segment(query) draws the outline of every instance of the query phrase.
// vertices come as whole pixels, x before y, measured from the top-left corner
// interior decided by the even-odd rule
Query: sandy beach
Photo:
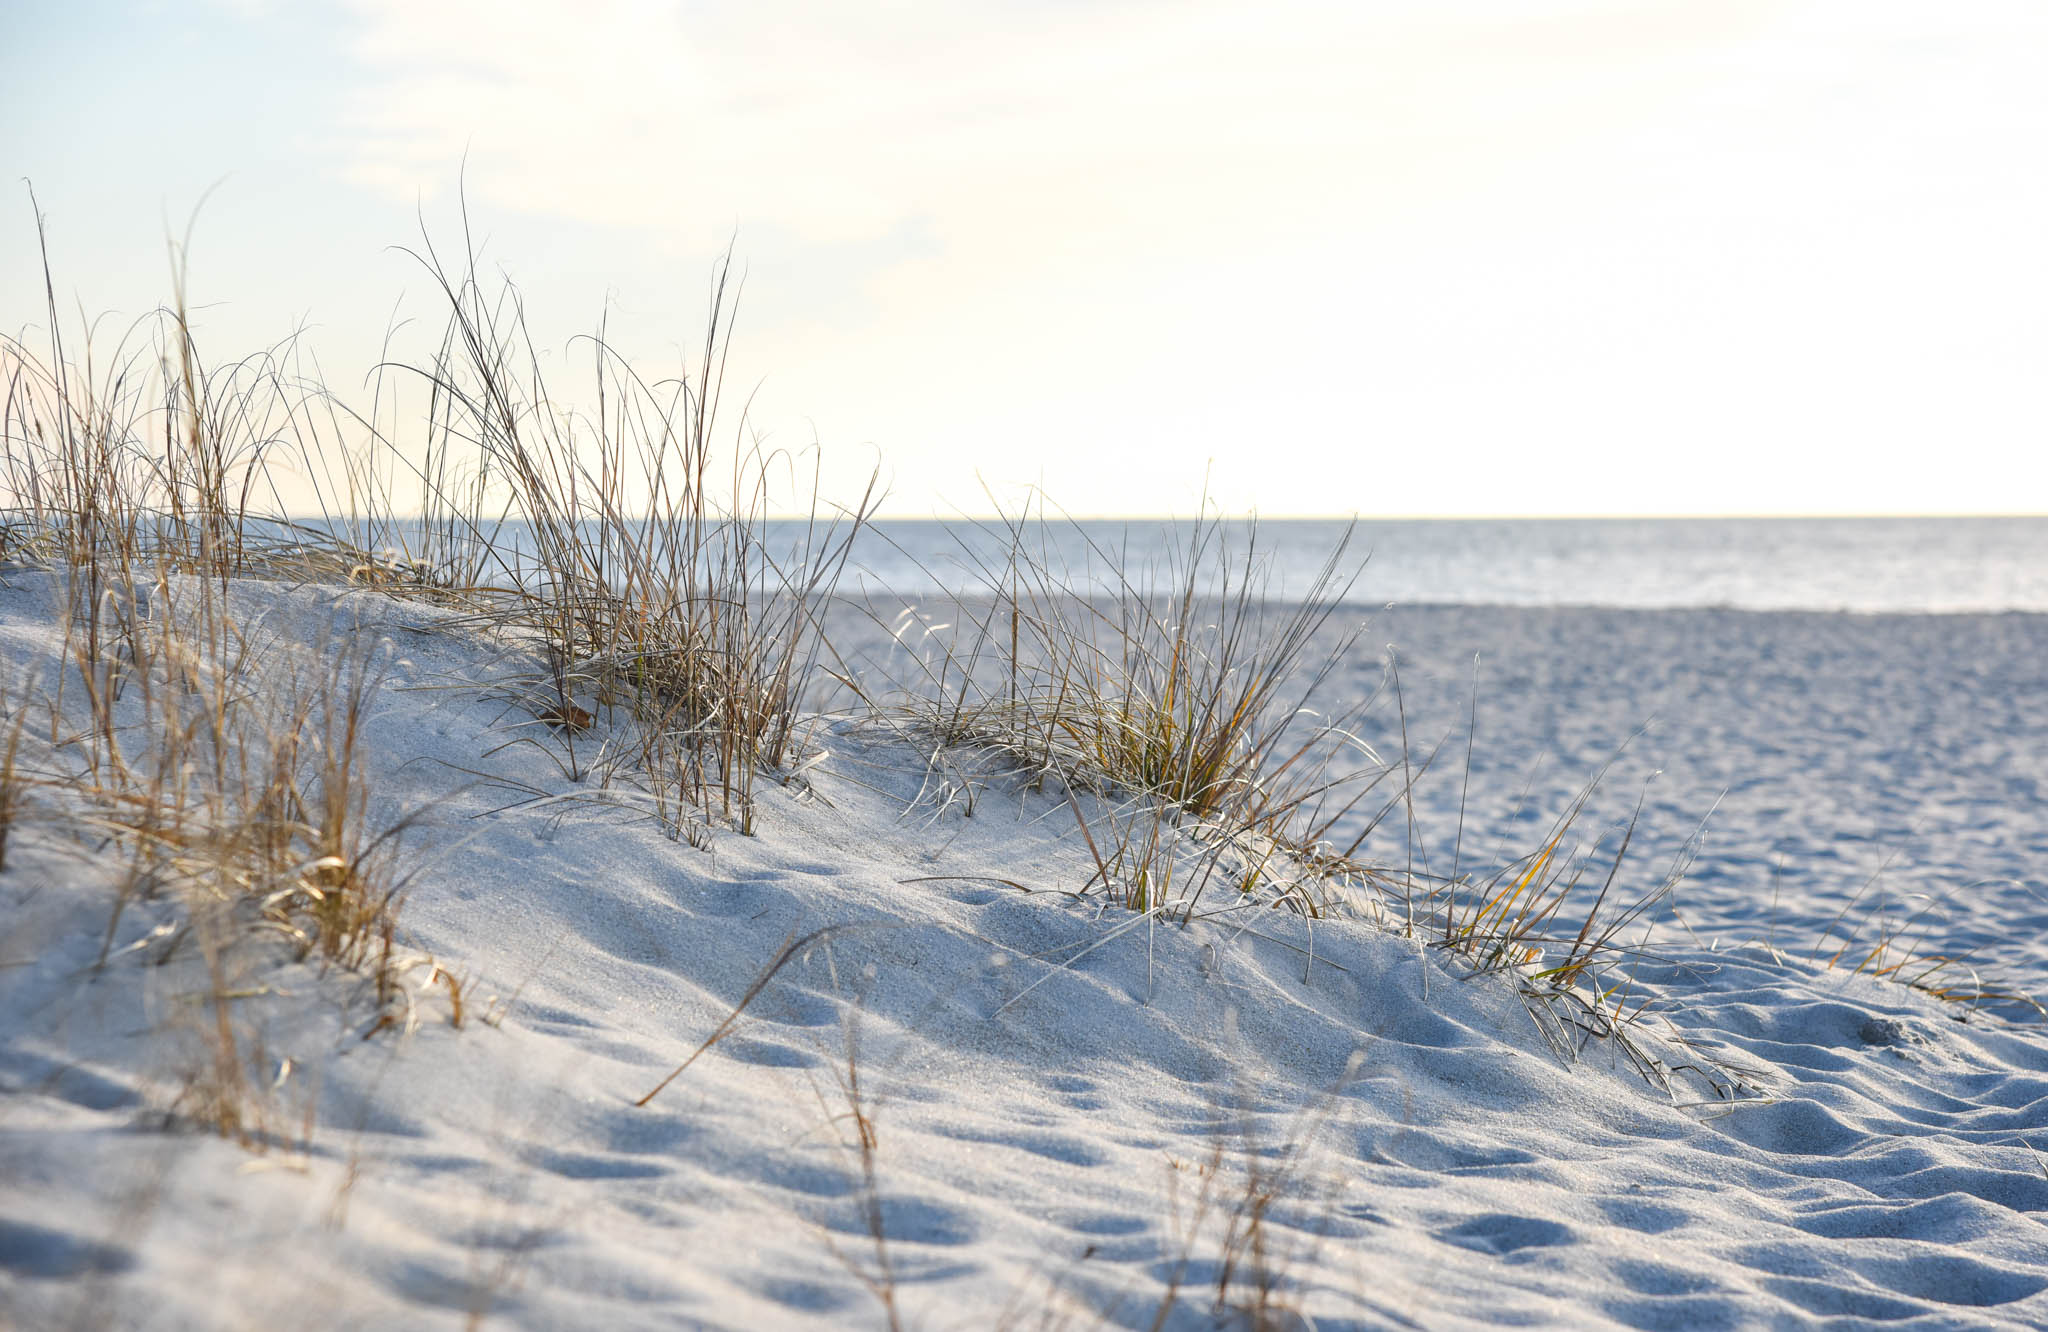
[[[969,809],[889,727],[820,719],[799,778],[761,784],[752,837],[724,827],[691,846],[606,793],[568,741],[491,695],[518,657],[429,603],[342,589],[237,582],[231,595],[267,670],[316,645],[364,644],[383,676],[361,742],[379,807],[427,811],[407,841],[403,996],[379,1003],[362,974],[258,943],[236,954],[236,1022],[272,1084],[248,1092],[253,1150],[194,1122],[189,1094],[209,1044],[193,1010],[209,976],[166,901],[137,900],[107,929],[124,865],[53,822],[18,818],[0,880],[8,925],[0,981],[0,1310],[25,1327],[908,1327],[2033,1326],[2047,1318],[2048,1034],[2024,1007],[1937,999],[1865,952],[1957,953],[2016,993],[2044,988],[2038,782],[2048,710],[2038,673],[2048,620],[2028,615],[1924,616],[1403,608],[1374,617],[1369,642],[1397,644],[1412,750],[1463,724],[1480,655],[1475,756],[1415,785],[1422,854],[1447,857],[1464,803],[1463,856],[1518,855],[1620,744],[1596,817],[1624,817],[1655,769],[1628,874],[1654,881],[1711,810],[1690,874],[1637,935],[1633,1037],[1657,1078],[1599,1039],[1563,1056],[1512,983],[1370,917],[1230,905],[1178,919],[1107,904],[1069,802],[989,767]],[[58,619],[53,575],[15,568],[0,591],[0,654],[12,681],[49,671]],[[1383,661],[1360,653],[1342,690],[1379,686]],[[1381,707],[1375,747],[1397,752],[1398,717]],[[1907,941],[1890,927],[1938,896]]]
[[[26,0],[6,6],[0,289],[0,1332],[1346,1332],[2048,1329],[2048,6],[2041,0],[1226,1],[1191,4]]]

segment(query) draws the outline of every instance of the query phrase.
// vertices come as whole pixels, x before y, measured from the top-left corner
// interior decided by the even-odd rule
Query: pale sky
[[[908,3],[424,3],[420,0],[31,4],[11,12],[1,56],[0,324],[14,332],[44,321],[26,177],[49,219],[58,292],[66,307],[134,316],[168,295],[165,243],[207,191],[190,260],[202,335],[215,357],[251,350],[302,325],[336,389],[359,382],[392,316],[432,317],[428,285],[394,245],[416,242],[420,213],[445,244],[464,153],[470,207],[491,259],[520,283],[542,342],[561,350],[609,306],[612,341],[657,373],[696,343],[711,261],[733,234],[747,275],[734,375],[759,389],[753,423],[779,444],[821,443],[829,487],[845,495],[878,461],[902,516],[984,510],[981,488],[1036,484],[1075,514],[1189,512],[1204,482],[1224,509],[1286,514],[2048,513],[2048,6],[2034,0],[1356,0],[1347,4],[912,0]]]

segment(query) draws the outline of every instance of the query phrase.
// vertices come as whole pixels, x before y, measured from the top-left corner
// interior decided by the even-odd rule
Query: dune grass
[[[1060,537],[1080,536],[1090,564],[1084,571],[1058,567],[1051,556],[1054,520],[1031,509],[980,529],[981,542],[961,541],[970,585],[913,653],[876,680],[853,684],[874,715],[916,739],[935,767],[960,769],[954,755],[992,753],[1029,778],[1066,794],[1099,871],[1091,884],[1133,909],[1194,918],[1206,901],[1260,895],[1312,917],[1329,911],[1337,875],[1285,875],[1277,855],[1314,847],[1342,812],[1356,772],[1333,770],[1348,760],[1379,766],[1351,730],[1365,703],[1336,718],[1318,718],[1311,705],[1358,638],[1360,625],[1318,642],[1336,623],[1359,572],[1343,564],[1348,541],[1337,546],[1309,586],[1284,599],[1271,595],[1268,565],[1254,525],[1237,551],[1230,526],[1208,512],[1190,524],[1162,567],[1134,566],[1070,526]],[[1092,819],[1072,793],[1098,795]],[[1190,837],[1206,848],[1189,859]],[[972,809],[971,777],[962,796]]]
[[[48,569],[60,632],[48,679],[15,682],[6,751],[9,823],[29,803],[114,837],[131,859],[116,921],[131,895],[183,884],[211,901],[255,903],[263,920],[294,938],[297,950],[360,966],[388,943],[401,888],[386,865],[405,824],[370,831],[358,739],[378,682],[368,653],[337,642],[308,661],[281,650],[236,608],[237,576],[304,572],[304,545],[284,518],[263,519],[255,508],[285,448],[319,447],[321,440],[293,433],[314,393],[290,378],[278,354],[207,370],[184,312],[182,271],[177,304],[136,322],[106,358],[97,357],[89,328],[71,361],[51,288],[47,357],[15,338],[0,339],[0,489],[6,494],[7,563]]]
[[[804,499],[811,515],[801,541],[786,551],[772,547],[767,522],[778,472],[795,475],[803,462],[754,443],[742,413],[725,444],[719,439],[724,370],[734,318],[729,258],[715,273],[695,374],[650,384],[600,336],[588,340],[599,411],[585,418],[557,410],[514,291],[486,297],[472,251],[452,270],[430,246],[418,256],[448,301],[449,323],[439,356],[417,371],[431,387],[435,408],[427,423],[426,530],[442,532],[441,557],[466,552],[455,572],[499,575],[472,598],[499,627],[520,630],[538,642],[543,668],[524,683],[535,716],[569,746],[603,714],[622,714],[631,725],[636,795],[662,825],[680,836],[687,811],[714,813],[752,832],[756,774],[785,769],[800,756],[799,711],[823,649],[818,616],[876,499],[875,482],[848,510],[826,511],[818,496],[815,463]],[[454,489],[449,458],[465,443],[474,453],[468,473],[499,478],[504,492],[486,527],[490,488]],[[509,518],[532,549],[509,561],[499,540]]]
[[[1895,903],[1880,887],[1893,858],[1887,857],[1840,909],[1807,953],[1807,961],[1897,983],[1968,1011],[1985,1008],[2048,1020],[2048,1004],[1985,969],[1974,949],[1955,954],[1944,950],[1935,933],[1959,907],[1944,895],[1914,894],[1907,904]]]
[[[249,1145],[259,1145],[257,1075],[237,1011],[244,954],[266,937],[286,941],[291,955],[364,972],[380,1009],[409,996],[400,982],[420,962],[399,945],[420,809],[394,809],[371,788],[363,744],[382,678],[381,659],[368,641],[283,642],[248,615],[244,579],[351,584],[436,600],[513,639],[528,668],[493,683],[572,749],[606,719],[604,798],[651,816],[678,836],[716,821],[752,831],[756,775],[789,768],[802,743],[799,707],[820,650],[815,619],[871,500],[817,519],[794,551],[771,550],[766,533],[773,472],[793,461],[751,444],[741,420],[725,473],[715,472],[721,368],[733,319],[722,270],[712,292],[703,362],[695,378],[649,385],[600,339],[592,343],[607,409],[589,420],[558,415],[512,294],[486,299],[473,252],[451,273],[428,246],[421,254],[449,303],[448,336],[429,362],[385,370],[426,384],[431,403],[413,438],[386,433],[301,372],[294,343],[216,369],[201,355],[177,271],[174,303],[131,324],[107,352],[94,325],[67,336],[46,263],[47,327],[39,342],[0,336],[0,561],[52,590],[55,646],[39,675],[0,681],[0,862],[29,827],[99,861],[112,849],[124,866],[108,909],[103,962],[128,912],[141,900],[172,907],[178,921],[156,959],[189,947],[212,979],[206,1057],[183,1109]],[[285,471],[324,480],[312,520],[285,512],[278,486]],[[394,472],[412,475],[419,516],[401,516]],[[463,1002],[459,981],[428,964],[458,1022]]]
[[[1332,544],[1305,588],[1278,588],[1255,522],[1238,526],[1205,511],[1154,564],[1096,544],[1080,526],[1036,507],[976,528],[958,541],[969,589],[927,616],[919,634],[888,626],[911,650],[885,665],[845,677],[871,718],[915,743],[926,756],[932,803],[973,813],[993,755],[999,771],[1062,800],[1095,871],[1076,891],[1100,895],[1151,923],[1175,923],[1280,908],[1315,922],[1334,916],[1366,917],[1459,960],[1467,977],[1500,977],[1516,989],[1550,1048],[1568,1063],[1595,1041],[1614,1046],[1645,1079],[1668,1088],[1676,1072],[1628,1033],[1645,1008],[1630,979],[1651,924],[1682,882],[1697,840],[1644,888],[1628,855],[1641,809],[1623,825],[1582,830],[1607,769],[1593,775],[1532,850],[1479,866],[1464,863],[1462,821],[1449,873],[1431,873],[1413,801],[1446,745],[1417,753],[1408,736],[1397,665],[1390,655],[1376,687],[1325,707],[1340,672],[1355,674],[1364,625],[1348,600],[1366,570],[1347,533]],[[1746,1084],[1730,1070],[1692,1065],[1716,1096],[1738,1096]],[[1374,710],[1396,712],[1399,751],[1383,756],[1365,737],[1386,728]],[[1079,549],[1083,565],[1061,564],[1055,551]]]
[[[108,583],[96,625],[77,612],[83,575],[67,566],[43,582],[58,623],[47,677],[23,681],[8,702],[5,820],[11,832],[34,829],[94,863],[118,865],[99,957],[106,963],[128,913],[146,901],[174,909],[169,934],[152,933],[154,962],[197,954],[209,980],[211,1065],[196,1114],[230,1136],[251,1140],[245,1105],[247,1059],[233,1014],[245,967],[261,964],[263,939],[283,940],[290,957],[321,960],[368,974],[380,1008],[394,996],[403,966],[395,929],[407,882],[404,847],[417,812],[392,812],[374,799],[363,764],[362,725],[377,695],[377,666],[367,648],[339,643],[295,651],[238,615],[222,584],[159,567],[152,587]]]
[[[1413,794],[1444,750],[1410,745],[1395,662],[1367,695],[1335,683],[1363,651],[1353,595],[1367,569],[1346,533],[1301,587],[1280,586],[1255,523],[1238,528],[1205,509],[1159,554],[1105,548],[1040,503],[961,531],[966,587],[877,675],[849,666],[824,631],[852,550],[879,500],[874,483],[843,508],[820,496],[815,458],[767,448],[726,400],[737,291],[729,257],[712,275],[700,344],[683,373],[651,381],[600,332],[579,342],[596,410],[567,410],[511,285],[486,283],[468,234],[452,256],[426,241],[413,253],[442,299],[446,329],[429,357],[379,369],[372,408],[358,414],[304,370],[295,341],[219,367],[202,356],[176,272],[173,304],[132,324],[103,355],[94,327],[66,336],[46,266],[49,326],[39,345],[0,336],[0,561],[46,570],[58,595],[62,647],[47,677],[0,682],[0,866],[27,825],[119,846],[126,866],[106,938],[137,899],[175,898],[226,995],[235,940],[255,934],[372,977],[380,1005],[399,995],[400,924],[420,810],[389,810],[370,787],[361,749],[381,677],[374,651],[342,640],[288,652],[238,612],[241,579],[342,583],[436,603],[511,644],[501,676],[458,683],[509,703],[502,747],[530,747],[575,781],[568,794],[490,774],[518,803],[603,803],[702,846],[716,830],[756,831],[760,780],[799,782],[816,749],[809,705],[829,676],[853,691],[862,720],[907,739],[927,757],[937,802],[969,815],[997,775],[1051,795],[1094,867],[1076,891],[1126,907],[1147,929],[1257,910],[1367,917],[1514,986],[1559,1057],[1611,1040],[1654,1082],[1670,1073],[1627,1035],[1641,1009],[1628,975],[1650,921],[1681,883],[1693,846],[1643,888],[1628,857],[1636,821],[1584,831],[1598,773],[1533,848],[1480,868],[1464,863],[1462,816],[1448,873],[1421,857]],[[2014,998],[1883,924],[1873,949],[1830,959],[1964,1003]],[[222,997],[216,1083],[246,1064]],[[314,516],[284,511],[284,472],[317,482]],[[778,548],[768,517],[794,497],[811,519]],[[1400,749],[1383,756],[1367,740],[1391,699]],[[238,1133],[231,1086],[209,1114]],[[421,396],[412,419],[381,406]]]

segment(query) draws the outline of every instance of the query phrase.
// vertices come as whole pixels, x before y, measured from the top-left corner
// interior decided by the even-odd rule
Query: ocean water
[[[1364,566],[1345,599],[1359,605],[1480,605],[1529,607],[1700,608],[1882,612],[2048,611],[2048,517],[1913,518],[1555,519],[1331,520],[1280,520],[1226,523],[1216,535],[1237,555],[1249,550],[1267,564],[1271,589],[1284,598],[1305,589],[1348,532],[1343,566]],[[851,570],[855,584],[904,596],[986,589],[988,569],[999,568],[1009,535],[986,524],[884,521],[861,535]],[[1034,556],[1092,590],[1113,593],[1112,567],[1166,577],[1194,534],[1190,527],[1151,520],[1048,521],[1026,531]],[[796,530],[777,524],[784,539]]]

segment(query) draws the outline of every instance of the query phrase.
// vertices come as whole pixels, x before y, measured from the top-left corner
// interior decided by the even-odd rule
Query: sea
[[[1908,612],[2048,611],[2048,517],[1402,519],[1226,521],[1204,525],[1148,519],[1049,519],[1016,531],[990,521],[880,521],[861,534],[848,570],[854,585],[906,597],[994,590],[1014,541],[1077,588],[1114,595],[1123,580],[1147,588],[1176,585],[1193,552],[1199,568],[1256,566],[1276,600],[1303,594],[1332,559],[1345,602],[1365,607],[1435,605]],[[775,537],[792,541],[799,526],[778,523]]]

